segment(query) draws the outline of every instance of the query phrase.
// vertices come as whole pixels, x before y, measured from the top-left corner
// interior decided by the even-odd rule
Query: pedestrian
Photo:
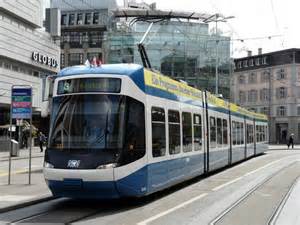
[[[26,131],[25,131],[22,139],[23,141],[23,148],[24,146],[27,150],[28,146],[28,136]]]
[[[291,145],[293,150],[294,146],[294,135],[292,132],[290,136],[289,135],[288,144],[288,150]]]
[[[38,139],[39,137],[39,142],[40,152],[43,152],[43,145],[45,141],[45,135],[41,132],[39,132]]]

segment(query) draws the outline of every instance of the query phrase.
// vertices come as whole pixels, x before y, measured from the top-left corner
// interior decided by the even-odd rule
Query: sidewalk
[[[288,150],[288,149],[287,145],[283,144],[279,144],[273,145],[275,144],[270,144],[268,148],[270,150]],[[294,145],[294,149],[292,149],[291,145],[289,149],[290,150],[300,150],[300,145]]]
[[[21,149],[19,152],[19,156],[15,157],[11,157],[12,160],[17,160],[22,159],[29,158],[29,148],[27,149]],[[36,147],[32,147],[32,158],[43,157],[44,157],[44,152],[40,152],[40,148],[35,146]],[[0,152],[0,162],[3,161],[7,161],[9,158],[9,152]],[[44,150],[45,152],[45,148],[44,146]]]
[[[8,176],[7,171],[0,173],[0,213],[10,210],[16,209],[28,205],[39,202],[44,201],[52,197],[52,195],[45,182],[42,169],[43,162],[44,152],[41,153],[39,147],[32,147],[32,166],[31,181],[31,185],[28,184],[29,176],[28,172],[28,168],[29,167],[17,170],[12,170],[11,180],[11,184],[8,186]],[[19,156],[10,158],[14,161],[13,165],[21,164],[23,168],[23,164],[27,165],[27,160],[29,156],[29,149],[23,149],[19,151]],[[0,165],[7,165],[9,157],[9,152],[0,152]],[[22,162],[22,159],[26,161],[26,163]]]

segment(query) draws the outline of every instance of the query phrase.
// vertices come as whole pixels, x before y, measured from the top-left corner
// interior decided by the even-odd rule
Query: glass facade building
[[[211,91],[213,94],[215,91],[215,81],[216,61],[218,61],[219,93],[223,94],[224,98],[229,98],[229,76],[231,72],[230,47],[230,38],[219,35],[209,35],[208,24],[198,22],[171,20],[154,23],[149,33],[144,42],[147,53],[153,69],[160,71],[164,74],[176,79],[184,80],[193,86]],[[105,44],[106,54],[105,58],[107,63],[132,63],[143,64],[137,46],[150,25],[146,22],[137,22],[132,25],[127,21],[120,21],[115,23],[115,26],[106,33]]]

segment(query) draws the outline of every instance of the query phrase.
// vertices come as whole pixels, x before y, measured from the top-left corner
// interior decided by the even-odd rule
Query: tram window
[[[145,116],[144,105],[140,102],[132,98],[127,97],[127,115],[125,120],[126,122],[126,128],[124,146],[124,150],[122,158],[122,165],[127,164],[141,158],[145,155]]]
[[[169,131],[169,153],[172,154],[176,154],[180,153],[180,139],[181,141],[180,134],[180,115],[178,111],[170,110],[168,111],[168,115],[169,123],[168,121]]]
[[[215,148],[216,146],[216,121],[214,117],[210,117],[210,146],[211,148]]]
[[[152,116],[152,153],[153,157],[157,157],[164,156],[166,153],[166,144],[165,125],[165,112],[163,108],[153,107],[152,108],[151,112]]]
[[[218,147],[221,147],[222,145],[222,120],[219,118],[217,118],[217,141]]]
[[[227,120],[223,119],[223,144],[227,145],[228,143],[228,131]]]
[[[240,129],[241,133],[240,132],[241,135],[241,144],[244,144],[244,124],[243,123],[239,124],[241,125],[241,131]]]
[[[247,124],[247,142],[248,144],[253,143],[253,125],[251,125]]]
[[[257,142],[261,141],[259,140],[260,136],[259,127],[260,126],[256,125],[256,142]]]
[[[194,150],[196,151],[201,150],[202,146],[202,128],[201,119],[201,115],[194,114]]]
[[[236,127],[236,123],[234,120],[232,123],[232,135],[233,145],[236,145],[237,143],[237,138],[236,134],[237,132]]]
[[[183,152],[188,152],[192,151],[192,120],[191,113],[183,112],[182,115],[182,132],[183,138],[182,136],[183,144]]]
[[[241,129],[240,122],[236,122],[236,141],[237,139],[236,144],[239,145],[241,144]]]

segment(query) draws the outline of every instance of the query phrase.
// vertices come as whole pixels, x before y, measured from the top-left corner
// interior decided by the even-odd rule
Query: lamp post
[[[218,13],[211,16],[204,20],[202,21],[205,23],[215,22],[215,27],[216,45],[216,54],[215,71],[215,94],[217,95],[219,94],[218,87],[219,82],[218,67],[219,62],[218,51],[218,47],[219,41],[217,38],[218,21],[219,22],[227,22],[228,19],[236,18],[234,16],[230,16],[226,17],[223,15]]]

